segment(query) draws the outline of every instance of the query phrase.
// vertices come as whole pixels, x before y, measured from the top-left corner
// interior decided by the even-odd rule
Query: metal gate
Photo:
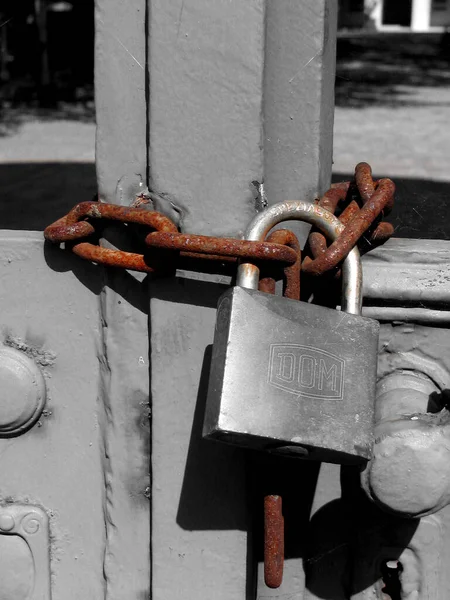
[[[285,481],[287,531],[285,577],[281,588],[272,591],[263,584],[258,526],[258,493],[269,458],[203,441],[201,430],[217,298],[231,282],[230,277],[179,270],[174,278],[159,279],[98,267],[43,242],[42,233],[0,232],[2,295],[0,363],[0,453],[2,464],[0,523],[0,599],[40,600],[104,599],[108,600],[247,599],[380,598],[400,586],[403,598],[443,599],[450,584],[445,562],[450,545],[448,508],[416,521],[382,513],[361,494],[358,473],[333,465],[276,461]],[[150,192],[155,208],[169,216],[183,232],[238,237],[251,217],[267,204],[290,198],[313,199],[328,188],[331,174],[334,74],[337,2],[274,0],[136,0],[132,2],[96,0],[97,171],[100,201],[128,205],[143,191]],[[449,285],[450,248],[448,242],[391,241],[364,262],[366,314],[382,321],[379,377],[410,370],[430,379],[440,395],[450,388]],[[114,229],[103,235],[114,245]],[[295,228],[304,240],[305,228]]]

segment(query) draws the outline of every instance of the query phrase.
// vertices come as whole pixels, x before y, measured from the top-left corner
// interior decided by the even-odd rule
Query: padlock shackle
[[[244,239],[256,241],[264,240],[271,229],[279,223],[290,220],[299,220],[315,226],[334,242],[343,231],[345,227],[332,213],[316,204],[302,201],[285,201],[272,206],[257,215],[250,223],[244,235]],[[342,269],[342,291],[341,310],[351,314],[360,315],[362,303],[362,269],[359,251],[355,246],[343,262]],[[243,263],[238,266],[237,285],[245,288],[258,289],[259,275],[259,268],[250,263]]]

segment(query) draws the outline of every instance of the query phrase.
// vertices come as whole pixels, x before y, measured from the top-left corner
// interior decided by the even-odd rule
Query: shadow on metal
[[[384,513],[367,500],[359,485],[359,467],[341,467],[341,475],[342,497],[326,504],[314,515],[309,524],[307,552],[304,561],[307,589],[323,600],[343,600],[349,598],[357,598],[359,593],[378,583],[381,592],[386,561],[394,561],[398,559],[413,537],[420,523],[418,519],[403,519]]]
[[[253,598],[257,563],[263,562],[264,538],[264,497],[268,494],[281,494],[283,498],[283,512],[285,523],[285,558],[303,558],[305,551],[306,535],[320,464],[273,456],[267,453],[248,450],[202,439],[202,431],[212,349],[209,345],[205,352],[182,487],[177,516],[177,524],[185,530],[238,530],[247,532],[247,598]]]
[[[97,192],[95,163],[47,162],[24,163],[8,163],[0,164],[0,229],[29,230],[42,231],[48,224],[66,213],[81,200],[90,200]]]

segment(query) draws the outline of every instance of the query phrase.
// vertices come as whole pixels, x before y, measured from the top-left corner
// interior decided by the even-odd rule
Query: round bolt
[[[20,435],[34,425],[39,418],[45,405],[46,397],[46,386],[42,373],[33,360],[23,353],[13,348],[3,347],[0,351],[0,437],[11,437]]]
[[[7,514],[3,514],[5,515],[0,515],[0,530],[8,532],[12,530],[15,526],[15,522],[12,516]]]

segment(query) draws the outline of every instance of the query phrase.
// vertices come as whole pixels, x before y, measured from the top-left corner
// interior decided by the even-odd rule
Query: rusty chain
[[[265,242],[261,242],[179,233],[176,226],[169,218],[158,212],[149,209],[149,201],[141,197],[131,207],[95,202],[83,202],[75,206],[68,214],[46,228],[44,232],[45,238],[54,243],[66,242],[73,252],[79,256],[97,263],[151,273],[165,270],[167,265],[156,257],[164,250],[164,260],[173,266],[178,257],[226,262],[235,262],[240,259],[265,263],[267,261],[287,267],[293,266],[297,261],[297,253],[287,230],[272,233]],[[393,226],[380,220],[390,212],[393,203],[395,187],[390,179],[373,180],[370,166],[365,163],[358,163],[353,181],[334,184],[317,203],[333,213],[341,211],[337,216],[346,226],[339,238],[328,247],[325,237],[319,231],[311,231],[308,240],[308,249],[311,256],[305,256],[301,265],[302,271],[314,275],[320,275],[337,267],[356,244],[363,252],[385,242],[393,233]],[[103,219],[144,226],[154,230],[146,235],[147,250],[143,255],[101,247],[86,239],[98,232],[92,221]],[[288,269],[284,276],[293,284],[293,271]]]
[[[216,260],[239,259],[276,261],[293,265],[297,259],[296,251],[280,243],[254,242],[229,238],[218,238],[206,236],[180,234],[172,221],[160,213],[144,209],[141,201],[141,208],[129,207],[93,202],[83,202],[75,206],[68,214],[46,228],[44,232],[45,239],[54,243],[75,242],[71,247],[72,251],[83,258],[102,264],[151,273],[157,271],[162,265],[155,266],[148,256],[101,247],[86,241],[80,241],[96,232],[95,227],[88,221],[80,219],[88,217],[92,219],[106,219],[129,223],[144,225],[157,231],[146,236],[147,244],[161,249],[178,250],[181,256]]]

